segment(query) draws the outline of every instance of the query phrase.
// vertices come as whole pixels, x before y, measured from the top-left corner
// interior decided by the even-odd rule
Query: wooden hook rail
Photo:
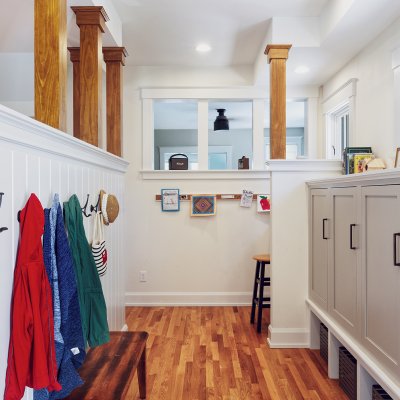
[[[241,200],[242,194],[217,194],[215,195],[217,200]],[[190,201],[192,197],[192,195],[198,195],[196,194],[181,194],[180,197],[180,201]],[[161,201],[161,195],[158,194],[154,196],[156,201]],[[253,194],[253,200],[257,200],[257,194]],[[204,194],[198,194],[200,196]]]

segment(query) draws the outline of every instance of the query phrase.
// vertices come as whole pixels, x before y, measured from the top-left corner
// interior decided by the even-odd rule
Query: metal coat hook
[[[81,209],[84,216],[86,217],[90,217],[91,215],[92,214],[87,214],[87,208],[89,200],[89,196],[91,195],[87,194],[87,196],[85,204]]]
[[[4,192],[0,192],[0,208],[2,203],[2,202],[4,194]],[[4,230],[5,231],[9,229],[6,227],[0,227],[0,232],[1,234]]]
[[[97,202],[95,206],[91,205],[90,208],[91,212],[96,212],[97,214],[98,210],[100,201],[100,195],[99,193]]]

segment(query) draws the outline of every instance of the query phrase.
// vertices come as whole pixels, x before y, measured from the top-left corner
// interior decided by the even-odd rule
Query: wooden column
[[[104,60],[106,63],[106,100],[107,134],[107,151],[112,153],[118,156],[122,156],[122,142],[121,144],[122,128],[123,98],[123,67],[125,64],[125,58],[128,54],[124,47],[104,47],[103,50]]]
[[[35,116],[36,119],[51,126],[64,131],[66,130],[66,99],[67,77],[67,31],[66,8],[66,0],[34,0],[34,46]]]
[[[99,6],[73,6],[72,9],[76,15],[76,22],[80,29],[80,130],[80,138],[89,143],[98,146],[99,139],[98,139],[101,128],[102,81],[102,34],[105,29],[105,22],[109,19],[103,7]]]
[[[270,159],[286,159],[286,62],[291,45],[268,45],[266,48],[265,53],[268,57],[268,62],[270,65]]]
[[[70,59],[73,64],[73,133],[74,137],[81,139],[80,134],[80,47],[68,47],[70,54]]]

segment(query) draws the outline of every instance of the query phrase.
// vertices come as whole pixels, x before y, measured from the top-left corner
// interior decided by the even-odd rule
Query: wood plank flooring
[[[266,342],[267,325],[269,310],[264,310],[263,333],[257,334],[255,325],[250,325],[250,307],[127,307],[126,312],[129,331],[143,330],[149,333],[147,344],[147,400],[272,400],[295,400],[299,399],[316,400],[343,400],[348,399],[336,381],[327,378],[326,366],[318,351],[303,349],[270,349]],[[135,378],[127,398],[138,399],[138,388]]]

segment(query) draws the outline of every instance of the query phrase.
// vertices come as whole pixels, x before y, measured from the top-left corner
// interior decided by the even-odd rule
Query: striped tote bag
[[[103,224],[100,210],[94,216],[93,238],[92,243],[92,252],[98,273],[100,277],[106,273],[107,269],[107,262],[108,256],[107,254],[106,243],[104,239]]]

